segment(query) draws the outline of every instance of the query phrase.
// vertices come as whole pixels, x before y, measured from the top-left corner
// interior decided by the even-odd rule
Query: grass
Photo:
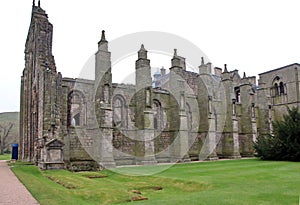
[[[5,155],[0,155],[0,160],[10,160],[12,155],[10,154],[3,154]]]
[[[261,161],[257,159],[245,159],[243,160],[234,160],[210,162],[183,164],[178,164],[157,174],[150,176],[129,176],[123,175],[107,170],[100,172],[86,172],[72,173],[65,170],[51,171],[40,171],[37,167],[19,163],[14,163],[12,169],[33,195],[41,204],[129,204],[132,197],[140,196],[139,191],[142,196],[149,198],[147,200],[134,202],[134,204],[207,204],[211,205],[218,204],[239,204],[243,205],[258,204],[298,204],[300,192],[300,163],[290,162]],[[135,173],[143,173],[150,169],[155,169],[155,167],[133,167],[129,168],[120,168],[117,170],[121,170],[131,171]]]

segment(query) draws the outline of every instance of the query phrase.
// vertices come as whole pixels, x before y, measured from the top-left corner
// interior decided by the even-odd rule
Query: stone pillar
[[[24,72],[23,70],[23,75],[21,77],[20,97],[20,112],[19,121],[20,125],[19,128],[19,159],[22,160],[24,159],[24,148],[25,150],[24,141],[24,125],[25,127],[24,120],[25,105],[24,86]]]
[[[215,116],[213,115],[209,115],[208,119],[209,125],[209,129],[207,132],[206,138],[200,153],[199,154],[199,160],[214,160],[218,159],[216,151],[216,131]]]
[[[144,45],[140,45],[142,46],[138,52],[138,59],[135,66],[136,80],[135,78],[136,83],[135,104],[136,104],[135,115],[135,125],[139,130],[143,130],[145,122],[144,111],[147,109],[151,109],[152,105],[152,83],[151,72],[150,61],[147,57],[147,51],[144,47]]]
[[[103,124],[101,124],[100,131],[101,134],[100,139],[100,148],[101,146],[100,155],[100,165],[105,168],[114,168],[116,165],[113,155],[113,146],[112,141],[113,137],[112,132],[112,109],[110,105],[106,104],[106,105],[101,106],[101,113],[104,115],[101,116]]]
[[[187,87],[185,79],[183,77],[186,67],[185,58],[178,55],[177,53],[177,49],[174,49],[174,54],[171,60],[170,77],[170,89],[171,93],[176,100],[178,104],[178,110],[175,111],[178,112],[179,129],[177,131],[177,135],[173,136],[175,137],[171,151],[171,161],[177,162],[181,162],[190,161],[188,154],[189,148],[189,142],[188,123],[186,111],[186,87]]]
[[[136,86],[135,101],[136,107],[135,114],[136,118],[135,125],[138,129],[137,133],[139,140],[143,141],[144,145],[144,156],[139,159],[137,163],[144,165],[156,164],[157,162],[155,158],[154,143],[154,114],[152,108],[153,101],[152,90],[152,85],[151,70],[150,61],[147,57],[147,51],[142,43],[140,50],[138,52],[138,59],[136,62]]]
[[[142,165],[149,165],[156,164],[157,162],[155,158],[154,145],[154,123],[153,125],[154,119],[154,115],[153,111],[148,110],[144,111],[144,123],[145,121],[143,135],[144,136],[143,141],[144,139],[145,152],[144,157],[141,162]]]
[[[107,168],[111,168],[116,166],[113,155],[113,146],[112,141],[113,137],[112,130],[112,120],[113,120],[111,103],[112,93],[112,84],[111,61],[111,54],[108,50],[108,42],[105,37],[105,31],[102,31],[101,39],[98,43],[98,50],[95,56],[96,61],[95,70],[95,108],[96,116],[99,126],[100,132],[100,136],[97,136],[96,143],[100,144],[94,151],[96,154],[97,161],[102,167]]]
[[[181,67],[172,67],[171,71],[171,84],[175,87],[172,87],[172,92],[175,98],[179,104],[179,108],[178,112],[179,122],[180,123],[178,132],[174,139],[172,148],[173,148],[172,156],[171,157],[171,161],[178,162],[185,162],[190,161],[190,159],[188,155],[189,147],[188,121],[187,119],[186,108],[185,81],[182,79],[180,79],[180,75],[175,73],[180,71]]]
[[[251,111],[252,119],[251,117],[252,129],[253,137],[253,141],[254,143],[257,139],[257,130],[256,115],[255,105],[256,104],[252,103]]]
[[[68,94],[70,91],[68,86],[62,86],[62,96],[63,96],[61,100],[61,109],[65,111],[66,112],[62,112],[62,120],[61,118],[63,133],[63,140],[62,140],[64,144],[63,153],[64,151],[64,157],[65,167],[69,162],[70,164],[70,139],[68,133],[68,126],[69,124],[68,119],[69,121],[68,114]]]
[[[175,142],[176,142],[175,149],[175,158],[179,160],[180,161],[187,162],[191,161],[188,155],[189,147],[188,141],[189,142],[188,138],[189,134],[188,136],[187,116],[185,110],[181,110],[179,115],[180,119],[180,128],[179,133]]]
[[[239,146],[239,141],[238,126],[238,122],[236,114],[236,107],[234,106],[236,106],[233,102],[233,115],[232,119],[233,127],[233,155],[230,157],[235,159],[240,158],[241,158],[239,150],[240,149]]]
[[[208,155],[206,160],[217,160],[218,158],[216,152],[216,123],[215,116],[211,114],[209,117],[209,127],[207,139],[208,141]]]
[[[265,135],[270,133],[270,128],[268,119],[269,107],[268,97],[270,97],[270,93],[268,89],[268,85],[267,84],[262,77],[263,76],[259,76],[259,78],[258,82],[259,88],[257,91],[257,106],[259,111],[256,116],[257,119],[258,135]]]
[[[237,131],[238,129],[237,125],[236,112],[236,101],[237,101],[234,96],[234,89],[233,80],[231,76],[231,73],[227,71],[227,66],[225,63],[224,67],[224,71],[221,75],[222,81],[222,85],[224,86],[224,90],[225,92],[223,96],[225,102],[226,102],[224,115],[223,120],[224,126],[221,131],[222,131],[222,137],[221,141],[222,149],[222,153],[219,153],[221,157],[226,158],[235,158],[235,152],[236,152],[235,148],[237,145],[235,144],[235,140],[238,140],[238,135]]]
[[[253,97],[254,93],[252,93],[252,88],[251,79],[247,77],[245,73],[241,80],[240,89],[240,98],[241,102],[240,107],[241,107],[240,111],[239,122],[241,124],[239,132],[239,136],[240,138],[239,140],[241,145],[240,148],[240,153],[241,155],[246,157],[251,156],[253,156],[254,152],[253,143],[253,138],[252,117],[252,112],[251,114]]]

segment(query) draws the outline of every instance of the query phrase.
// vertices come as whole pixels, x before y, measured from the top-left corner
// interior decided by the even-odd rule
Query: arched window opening
[[[157,117],[154,117],[154,129],[158,129],[158,126]]]
[[[105,84],[107,85],[104,85],[103,95],[104,101],[105,103],[109,103],[109,96],[110,98],[109,93],[109,85]]]
[[[72,126],[79,126],[80,124],[80,113],[76,114],[72,119]]]
[[[285,92],[284,86],[283,82],[280,82],[279,87],[280,95],[283,95]]]
[[[162,116],[162,112],[161,103],[157,100],[153,100],[153,104],[154,118],[154,129],[161,130],[163,126],[162,123],[163,121]]]
[[[76,90],[72,91],[71,91],[68,96],[68,126],[82,126],[86,125],[86,107],[85,98],[83,94],[79,91]]]
[[[274,95],[276,96],[280,95],[279,94],[278,84],[276,82],[274,85]]]
[[[276,76],[273,81],[271,91],[272,96],[275,97],[277,96],[286,94],[286,91],[284,81],[282,81],[282,79],[280,77]]]
[[[122,96],[118,95],[113,98],[113,126],[115,127],[122,128],[126,128],[127,126],[127,112],[126,107],[125,100]]]
[[[235,89],[235,98],[237,103],[241,102],[240,101],[240,88],[239,87],[235,87],[234,91]]]

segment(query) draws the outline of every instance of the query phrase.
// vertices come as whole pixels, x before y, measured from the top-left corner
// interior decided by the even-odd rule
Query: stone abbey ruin
[[[259,135],[268,133],[272,130],[271,121],[280,118],[286,111],[286,106],[299,107],[299,64],[294,64],[259,74],[258,85],[255,77],[240,76],[237,70],[229,71],[225,65],[224,69],[213,68],[211,63],[205,63],[203,58],[198,72],[188,72],[185,59],[178,55],[175,48],[169,71],[163,68],[151,78],[151,66],[147,54],[146,45],[141,45],[135,65],[136,85],[112,83],[111,56],[108,43],[103,30],[95,57],[95,80],[66,78],[57,71],[52,50],[53,25],[49,23],[47,14],[40,6],[33,3],[31,21],[25,47],[25,66],[21,79],[20,132],[19,159],[34,162],[42,169],[68,169],[73,171],[90,170],[121,165],[146,165],[167,162],[182,162],[198,160],[211,160],[221,158],[240,158],[254,155],[253,142]]]

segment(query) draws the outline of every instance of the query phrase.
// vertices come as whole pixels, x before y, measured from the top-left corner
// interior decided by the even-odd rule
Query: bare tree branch
[[[12,128],[14,124],[10,122],[7,126],[0,125],[0,130],[1,128],[0,133],[0,154],[3,154],[4,152],[4,150],[7,146],[7,139]],[[2,136],[1,134],[2,132]]]

